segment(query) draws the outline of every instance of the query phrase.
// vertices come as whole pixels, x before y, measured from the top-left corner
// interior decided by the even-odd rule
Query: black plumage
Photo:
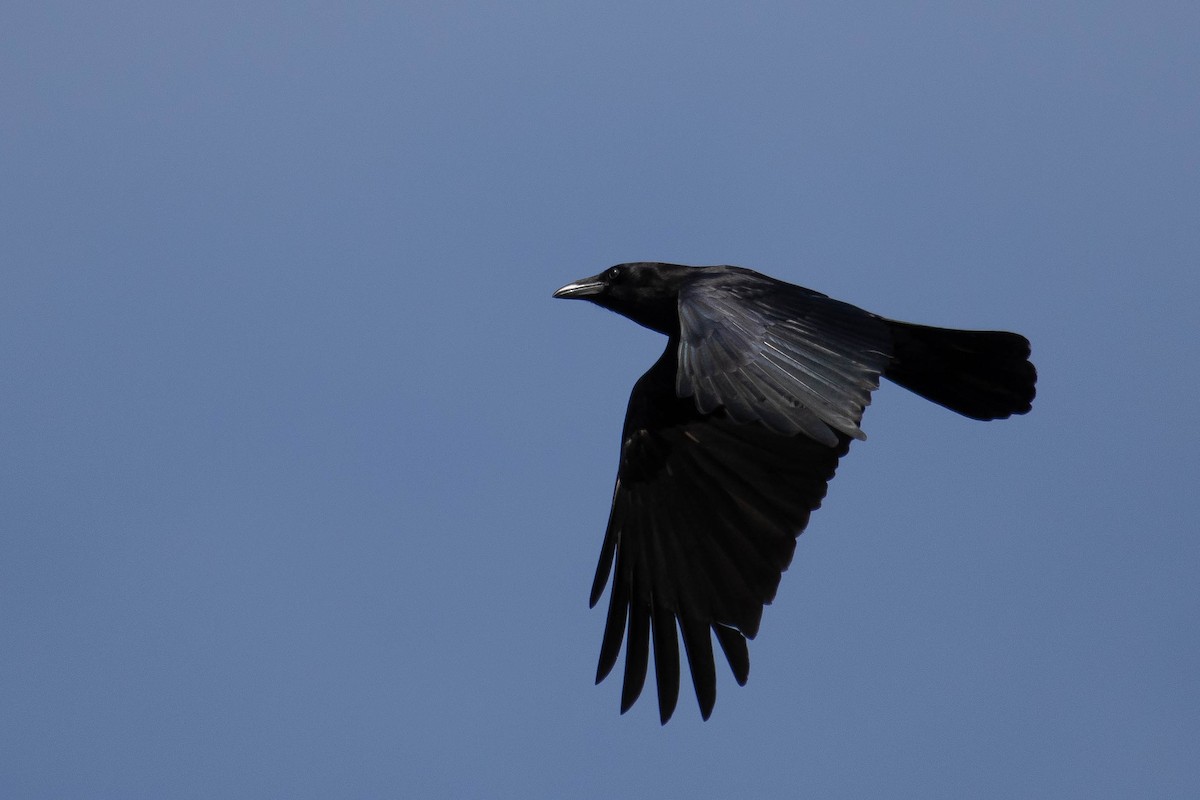
[[[660,718],[664,724],[675,710],[680,680],[680,637],[703,718],[708,719],[716,698],[713,634],[740,685],[750,671],[746,640],[757,635],[764,605],[772,601],[801,534],[851,440],[865,438],[858,424],[881,375],[964,416],[989,421],[1029,411],[1037,380],[1027,339],[1009,332],[952,330],[892,321],[810,290],[734,266],[696,267],[657,263],[622,264],[558,289],[554,297],[587,299],[668,336],[666,351],[635,385],[629,401],[611,513],[590,597],[595,606],[611,576],[612,588],[597,672],[597,683],[614,669],[624,639],[626,650],[621,712],[628,710],[644,688],[652,641]]]

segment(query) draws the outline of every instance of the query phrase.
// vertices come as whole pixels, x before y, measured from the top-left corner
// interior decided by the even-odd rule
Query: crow
[[[620,708],[623,715],[642,694],[652,642],[660,721],[665,725],[676,708],[680,679],[680,634],[702,718],[709,719],[717,695],[712,633],[739,685],[745,685],[749,671],[748,641],[757,635],[764,606],[772,601],[802,533],[852,439],[866,439],[858,423],[881,376],[966,417],[990,421],[1028,412],[1035,394],[1036,372],[1027,338],[1010,332],[943,329],[893,321],[821,294],[744,268],[640,262],[620,264],[556,290],[553,297],[588,300],[669,337],[664,353],[634,385],[628,404],[610,515],[590,596],[593,608],[613,577],[596,678],[598,685],[614,668],[624,637],[626,654]]]

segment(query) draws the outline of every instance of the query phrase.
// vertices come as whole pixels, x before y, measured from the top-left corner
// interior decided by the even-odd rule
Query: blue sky
[[[0,795],[7,797],[1182,797],[1200,794],[1200,631],[1196,302],[1200,297],[1200,7],[1190,3],[486,4],[434,3],[12,3],[0,12]],[[741,689],[722,671],[714,717],[702,724],[686,684],[675,720],[662,729],[650,696],[621,718],[617,680],[591,685],[604,614],[585,602],[604,528],[625,401],[632,383],[660,354],[662,339],[602,310],[549,299],[556,286],[628,259],[742,264],[900,319],[947,326],[1015,329],[1031,338],[1041,377],[1034,412],[1006,423],[976,424],[885,385],[805,536],[751,650],[751,680]]]

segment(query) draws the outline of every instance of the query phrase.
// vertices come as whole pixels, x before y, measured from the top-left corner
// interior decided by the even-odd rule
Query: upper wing
[[[850,441],[846,434],[830,432],[830,446],[803,435],[783,436],[758,423],[738,424],[722,412],[702,414],[691,400],[675,396],[676,350],[672,342],[658,363],[640,379],[631,396],[624,429],[620,464],[609,523],[591,595],[594,607],[616,565],[596,681],[604,679],[615,664],[624,637],[627,641],[621,710],[626,712],[642,691],[648,667],[649,641],[653,639],[660,717],[665,724],[673,712],[679,692],[680,664],[676,625],[680,630],[702,716],[707,719],[715,702],[716,678],[710,631],[715,634],[739,685],[747,680],[749,664],[746,640],[756,635],[764,605],[773,599],[783,571],[790,563],[798,535],[825,494],[827,484]]]
[[[799,432],[827,445],[835,445],[839,433],[865,439],[858,423],[882,372],[891,358],[891,337],[885,321],[858,308],[811,291],[748,271],[724,268],[711,279],[698,279],[681,290],[678,303],[681,330],[676,391],[680,397],[694,397],[697,408],[706,413],[723,406],[731,418],[740,422],[757,421],[777,432],[790,435]]]

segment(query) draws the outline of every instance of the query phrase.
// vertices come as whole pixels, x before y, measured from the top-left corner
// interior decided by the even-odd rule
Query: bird
[[[970,419],[995,420],[1030,412],[1037,376],[1028,339],[1016,333],[938,328],[891,320],[820,293],[740,267],[636,262],[620,264],[557,289],[552,297],[589,301],[668,337],[664,353],[634,385],[627,406],[611,508],[588,603],[594,608],[613,579],[595,679],[598,685],[614,670],[624,639],[625,658],[620,710],[624,715],[641,695],[647,676],[652,642],[660,724],[665,725],[676,709],[681,680],[680,637],[702,719],[709,720],[716,698],[715,638],[737,684],[745,686],[749,673],[748,643],[758,633],[764,606],[771,603],[811,514],[820,505],[838,463],[853,441],[866,439],[859,423],[881,376]]]

